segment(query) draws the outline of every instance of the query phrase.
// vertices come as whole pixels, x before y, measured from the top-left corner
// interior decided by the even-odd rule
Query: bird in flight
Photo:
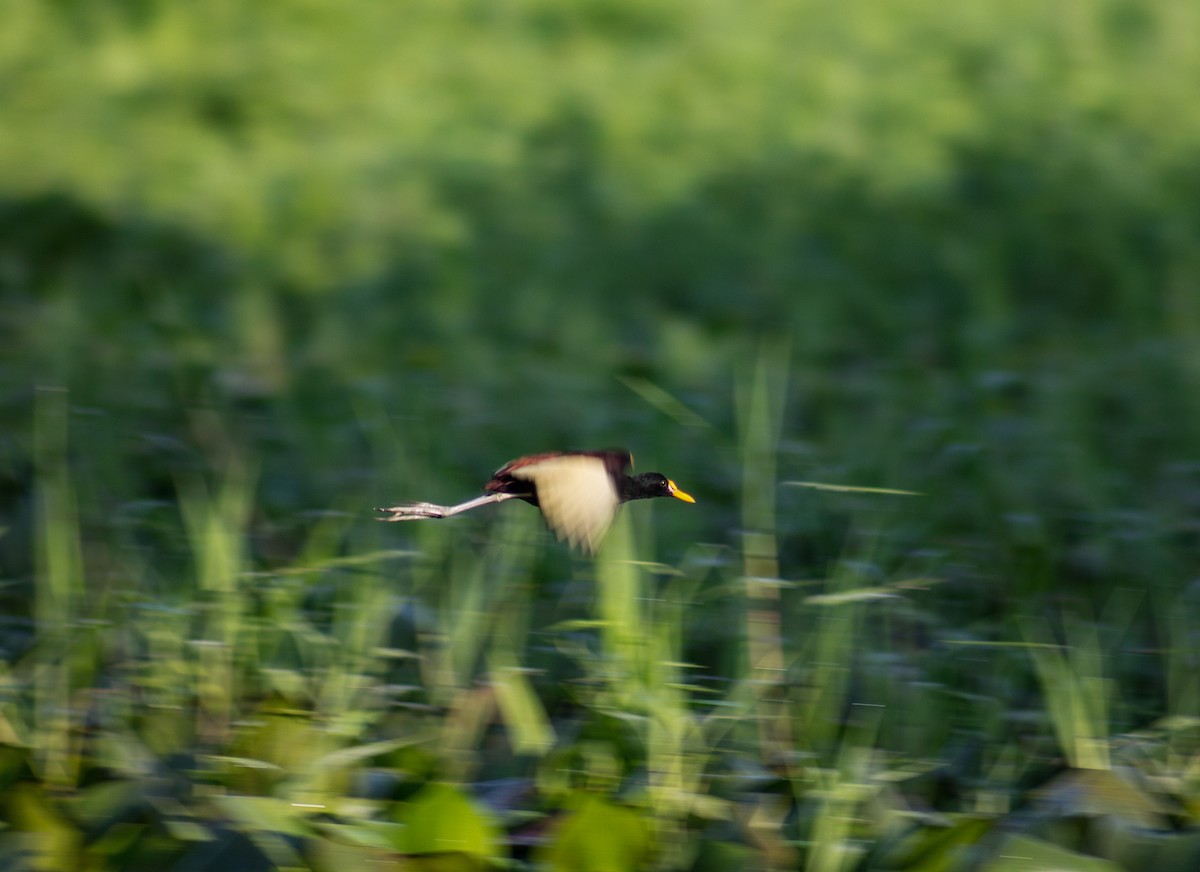
[[[626,450],[595,451],[547,452],[520,457],[501,466],[483,487],[485,495],[454,505],[446,506],[416,501],[378,510],[390,514],[377,520],[390,522],[449,517],[486,504],[519,499],[538,507],[547,525],[556,536],[587,553],[594,553],[621,504],[633,500],[670,496],[691,504],[696,501],[661,473],[648,472],[632,476],[626,473],[632,463],[632,455]]]

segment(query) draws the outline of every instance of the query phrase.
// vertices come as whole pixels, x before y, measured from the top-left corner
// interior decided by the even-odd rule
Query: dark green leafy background
[[[193,3],[0,0],[0,653],[0,868],[19,870],[435,869],[1190,870],[1198,866],[1200,476],[1200,7],[1185,0],[967,3],[660,0]],[[439,523],[378,525],[371,507],[413,499],[466,500],[504,460],[536,450],[624,446],[698,499],[629,505],[595,562],[551,541],[528,506],[508,504]]]

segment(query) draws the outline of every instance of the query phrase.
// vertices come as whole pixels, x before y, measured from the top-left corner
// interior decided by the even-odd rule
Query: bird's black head
[[[622,489],[621,496],[622,501],[660,497],[673,497],[689,503],[696,502],[693,497],[677,488],[674,482],[657,472],[648,472],[625,478]]]

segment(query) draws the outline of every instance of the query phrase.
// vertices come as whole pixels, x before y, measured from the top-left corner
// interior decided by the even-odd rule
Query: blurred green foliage
[[[226,851],[252,869],[397,861],[421,785],[474,782],[519,849],[526,825],[571,836],[541,852],[558,869],[592,856],[651,856],[660,864],[951,869],[1018,800],[1040,811],[1020,847],[1049,857],[1082,850],[1135,869],[1149,856],[1194,869],[1193,844],[1134,829],[1066,830],[1073,804],[1036,793],[1057,764],[1134,767],[1170,798],[1149,826],[1194,826],[1197,592],[1190,581],[1200,540],[1200,102],[1200,6],[1181,0],[967,3],[668,0],[448,0],[387,4],[0,0],[0,524],[0,856],[39,869],[87,858],[88,868],[211,868]],[[696,507],[631,506],[616,554],[594,570],[536,538],[521,505],[441,524],[375,526],[368,508],[409,498],[464,499],[505,459],[538,449],[624,445],[699,497]],[[797,480],[919,491],[918,497],[786,487]],[[583,824],[600,810],[633,835],[605,845]],[[503,778],[529,779],[538,757],[536,798],[496,799]],[[457,863],[492,856],[491,821],[480,817],[478,845]],[[899,798],[897,783],[939,813],[924,815]],[[629,808],[656,822],[643,834]]]

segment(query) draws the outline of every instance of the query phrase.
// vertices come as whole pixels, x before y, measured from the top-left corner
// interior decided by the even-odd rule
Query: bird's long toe
[[[444,507],[430,503],[414,503],[391,507],[381,507],[377,511],[391,513],[390,516],[379,518],[379,520],[388,522],[423,519],[428,518],[440,518],[445,516]]]

